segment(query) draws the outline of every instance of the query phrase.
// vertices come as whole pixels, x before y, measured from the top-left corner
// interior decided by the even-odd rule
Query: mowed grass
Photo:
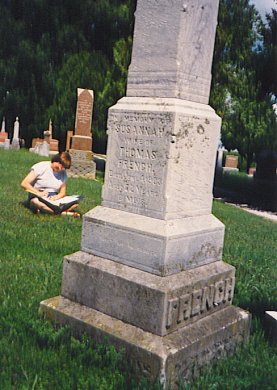
[[[44,159],[25,150],[15,151],[0,150],[0,330],[0,389],[129,389],[142,389],[159,388],[158,384],[150,387],[145,381],[136,384],[128,375],[128,362],[124,362],[124,352],[117,353],[108,343],[96,346],[85,334],[83,340],[76,340],[71,334],[68,328],[55,329],[40,317],[38,310],[40,301],[60,294],[62,274],[62,262],[65,255],[80,250],[82,220],[61,216],[33,215],[24,205],[27,195],[20,187],[20,182],[33,164]],[[277,310],[276,299],[276,262],[277,224],[250,214],[233,207],[215,201],[214,213],[226,226],[224,260],[237,268],[236,279],[235,304],[250,311],[253,315],[252,331],[249,343],[233,356],[207,368],[193,384],[179,387],[189,389],[275,389],[277,381],[276,372],[276,349],[270,345],[264,333],[264,310]],[[70,178],[68,182],[68,194],[76,193],[85,196],[79,208],[83,214],[100,203],[102,179],[90,180]]]

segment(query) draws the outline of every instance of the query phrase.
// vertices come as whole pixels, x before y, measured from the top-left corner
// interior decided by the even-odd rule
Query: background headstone
[[[2,122],[1,128],[1,132],[5,132],[5,117],[3,117]]]
[[[12,145],[11,144],[12,149],[20,149],[19,131],[19,119],[17,116],[16,119],[14,123],[14,128],[13,132]]]
[[[225,164],[224,168],[225,168],[233,170],[238,170],[238,156],[232,155],[226,155]]]
[[[71,167],[68,171],[68,175],[72,177],[81,177],[91,179],[95,179],[96,169],[96,165],[93,160],[91,127],[92,123],[93,101],[93,92],[92,90],[77,88],[77,102],[74,134],[67,141],[67,147],[70,142],[71,144],[69,151],[72,161]]]

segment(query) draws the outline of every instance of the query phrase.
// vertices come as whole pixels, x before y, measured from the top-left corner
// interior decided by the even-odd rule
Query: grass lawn
[[[33,215],[23,204],[26,199],[26,194],[20,187],[20,182],[27,173],[31,165],[44,159],[25,150],[15,151],[0,150],[0,227],[1,231],[0,258],[0,390],[47,389],[52,390],[69,389],[151,389],[160,387],[147,385],[143,379],[140,384],[132,382],[128,375],[128,364],[124,360],[124,352],[117,353],[112,346],[106,345],[93,346],[93,341],[85,337],[80,341],[72,337],[68,328],[55,329],[40,317],[38,311],[40,301],[60,294],[63,256],[78,251],[80,247],[82,220],[61,216]],[[253,313],[252,330],[249,344],[242,348],[233,356],[207,368],[193,384],[181,387],[187,389],[276,389],[277,378],[276,351],[268,342],[263,331],[264,310],[277,310],[276,281],[277,224],[219,202],[214,202],[214,213],[226,226],[224,260],[237,268],[236,279],[235,304]],[[100,203],[102,178],[97,181],[71,178],[68,181],[68,194],[77,193],[85,197],[80,206],[80,211],[84,213]]]

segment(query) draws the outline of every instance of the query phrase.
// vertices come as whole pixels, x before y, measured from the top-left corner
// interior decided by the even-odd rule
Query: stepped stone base
[[[81,246],[82,251],[86,252],[137,268],[161,276],[165,276],[216,261],[221,260],[224,236],[224,225],[212,215],[197,216],[170,220],[163,220],[101,206],[97,206],[84,215],[83,222],[83,230]]]
[[[77,335],[81,335],[85,332],[92,336],[96,342],[103,342],[108,338],[116,347],[125,349],[131,374],[138,378],[147,377],[151,382],[160,381],[165,388],[175,389],[183,381],[189,381],[199,370],[203,366],[226,355],[233,353],[236,347],[249,339],[250,314],[238,308],[231,306],[225,308],[200,320],[195,324],[188,325],[166,336],[161,337],[145,331],[135,326],[123,322],[110,316],[67,299],[59,296],[41,302],[40,307],[41,312],[48,319],[61,325],[69,325]]]
[[[64,257],[62,289],[61,295],[78,303],[92,308],[153,333],[163,336],[183,327],[225,307],[231,305],[232,301],[235,282],[235,268],[221,261],[216,262],[166,277],[162,277],[80,251]]]

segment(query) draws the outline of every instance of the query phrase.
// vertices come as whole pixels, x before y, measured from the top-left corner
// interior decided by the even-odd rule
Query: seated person
[[[51,161],[44,161],[34,164],[31,168],[28,174],[21,183],[21,186],[26,190],[32,192],[29,194],[30,208],[34,213],[39,213],[41,212],[51,214],[56,214],[53,210],[37,198],[36,195],[45,196],[52,200],[58,200],[66,195],[66,182],[67,178],[66,169],[70,168],[71,162],[71,158],[68,152],[63,152],[53,156]],[[78,204],[74,204],[60,214],[67,215],[71,215],[75,217],[80,217],[80,213],[72,211],[78,206]]]

